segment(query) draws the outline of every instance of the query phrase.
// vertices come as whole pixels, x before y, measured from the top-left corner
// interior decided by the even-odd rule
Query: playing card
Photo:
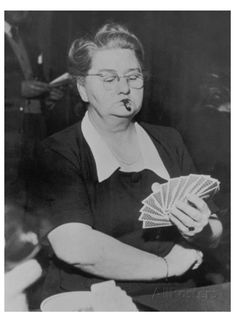
[[[194,185],[188,192],[188,194],[195,194],[197,190],[200,190],[202,185],[205,184],[203,183],[211,177],[207,175],[199,175],[199,178]]]
[[[185,183],[178,196],[178,200],[181,200],[182,201],[188,190],[194,182],[192,178],[193,177],[187,176],[187,181],[186,179]]]
[[[157,202],[157,206],[159,206],[162,210],[164,206],[163,193],[162,195],[162,190],[160,187],[159,191],[153,193],[152,195],[156,202]]]
[[[166,203],[168,190],[168,185],[169,183],[168,182],[163,184],[162,183],[161,187],[163,202],[163,208],[165,211],[166,207]]]
[[[200,187],[203,182],[204,182],[206,178],[210,177],[211,176],[199,175],[195,175],[197,178],[191,186],[189,186],[189,187],[186,191],[184,196],[182,200],[185,201],[186,201],[187,194],[188,195],[194,194],[194,191]],[[189,175],[193,175],[195,174],[191,174]]]
[[[206,199],[208,198],[212,198],[219,189],[218,187],[214,187],[211,189],[206,190],[200,194],[198,194],[198,197]]]
[[[171,208],[174,202],[179,189],[179,187],[182,183],[181,177],[177,177],[177,178],[172,179],[177,181],[177,183],[175,189],[173,189],[173,192],[171,197],[168,198],[172,198],[171,199],[168,205],[168,211]]]
[[[166,208],[169,209],[172,199],[172,197],[174,194],[176,189],[177,189],[179,181],[179,178],[174,178],[170,180],[169,179],[168,186],[168,193],[166,199]]]
[[[195,189],[193,193],[197,195],[201,193],[203,191],[211,186],[215,180],[210,177],[209,178],[205,178],[204,182],[202,182],[202,184],[196,189]]]
[[[168,214],[170,210],[178,200],[185,201],[188,194],[189,195],[196,195],[202,199],[212,197],[219,189],[220,182],[216,179],[212,178],[208,175],[204,175],[190,174],[191,175],[176,177],[171,179],[167,182],[159,185],[159,186],[155,191],[142,201],[143,205],[140,211],[141,213],[139,220],[143,222],[143,228],[151,228],[158,227],[171,226],[172,222],[169,220],[169,216]]]
[[[179,196],[180,196],[182,191],[186,186],[186,185],[188,178],[187,176],[181,176],[180,178],[180,182],[178,186],[178,189],[175,194],[175,198],[173,199],[172,206],[173,206],[176,201],[179,200]]]
[[[184,201],[186,199],[186,195],[188,195],[191,190],[193,190],[197,183],[200,178],[200,176],[196,174],[190,174],[188,177],[188,179],[184,187],[179,195],[178,200]]]
[[[169,222],[168,216],[167,215],[165,216],[158,215],[149,213],[150,212],[142,212],[139,218],[140,221],[149,220],[151,220],[161,222]]]
[[[219,189],[219,181],[217,180],[212,180],[212,181],[211,185],[210,182],[206,188],[201,188],[199,192],[197,192],[197,195],[200,195],[210,190],[214,189],[218,190],[216,189]]]
[[[148,206],[149,207],[150,207],[155,210],[162,213],[163,211],[163,209],[161,205],[159,204],[154,196],[154,194],[152,194],[141,202],[143,203],[143,204]]]
[[[141,208],[140,212],[145,212],[155,215],[160,215],[162,216],[166,214],[162,211],[164,210],[154,209],[151,207],[147,205],[145,205]]]
[[[159,227],[157,228],[162,227],[171,226],[171,223],[163,223],[163,224],[158,222],[158,223],[154,221],[148,220],[144,221],[143,220],[143,224],[142,227],[145,228],[152,228]]]

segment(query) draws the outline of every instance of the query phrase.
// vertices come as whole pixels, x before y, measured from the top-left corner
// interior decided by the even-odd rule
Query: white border
[[[43,0],[33,1],[25,1],[21,0],[15,1],[9,1],[1,0],[1,23],[0,21],[2,39],[1,44],[1,89],[2,97],[4,97],[4,86],[3,77],[4,73],[3,56],[4,31],[3,26],[4,10],[94,10],[185,10],[231,10],[232,32],[232,86],[232,135],[231,133],[232,148],[234,149],[235,126],[234,123],[234,110],[235,106],[234,101],[234,70],[235,45],[233,40],[235,23],[234,6],[235,0],[229,1],[226,0],[222,1],[215,0],[211,1],[193,1],[167,0],[163,1],[135,0],[108,0],[80,1],[82,0],[72,1],[48,1]],[[97,318],[107,319],[110,321],[110,318],[115,319],[126,317],[132,317],[142,320],[147,317],[151,319],[154,318],[176,318],[196,320],[200,318],[223,318],[232,319],[234,313],[220,313],[212,315],[208,313],[203,315],[198,313],[180,313],[176,314],[170,313],[150,313],[146,314],[140,313],[133,314],[115,313],[84,313],[80,314],[70,313],[69,318],[73,320],[83,319],[84,320],[96,317]],[[3,313],[4,307],[3,303],[5,294],[1,293],[1,316],[2,320],[10,320],[23,317],[25,319],[32,318],[37,319],[41,318],[60,319],[67,317],[65,313],[48,314],[34,313]],[[2,133],[1,138],[1,155],[4,155],[4,143],[3,139],[4,135],[3,117],[4,103],[2,98],[2,112],[0,120]],[[234,255],[232,255],[232,291],[232,311],[234,311],[234,305]],[[232,184],[232,224],[235,228],[234,211],[234,184]],[[234,177],[234,164],[236,164],[235,154],[232,149],[232,182]],[[0,287],[4,293],[3,267],[3,263],[1,260],[1,280]],[[3,245],[3,236],[4,230],[2,220],[1,228],[1,244]],[[232,233],[232,254],[234,251],[234,237],[235,233]],[[1,192],[0,197],[3,201],[3,189],[1,185]],[[1,156],[1,170],[4,166],[3,159]],[[3,182],[3,175],[1,175],[1,182]],[[2,205],[2,219],[4,210]],[[1,250],[3,254],[3,246],[2,245]],[[1,259],[4,258],[2,253]]]

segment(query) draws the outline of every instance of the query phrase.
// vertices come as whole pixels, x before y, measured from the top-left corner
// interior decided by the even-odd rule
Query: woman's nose
[[[128,93],[130,92],[130,88],[128,82],[128,80],[124,77],[120,77],[119,81],[118,82],[118,86],[117,88],[119,89],[117,89],[119,93],[129,94]]]

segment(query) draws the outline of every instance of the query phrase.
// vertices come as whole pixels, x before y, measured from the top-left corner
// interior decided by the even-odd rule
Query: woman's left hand
[[[175,205],[172,209],[170,213],[169,217],[171,221],[178,229],[182,235],[186,238],[192,237],[196,235],[202,231],[204,227],[208,225],[211,212],[208,206],[205,201],[198,197],[194,195],[189,195],[187,198],[188,202],[186,203],[181,201],[177,201]]]

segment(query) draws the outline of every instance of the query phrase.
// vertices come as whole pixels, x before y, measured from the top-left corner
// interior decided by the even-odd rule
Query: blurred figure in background
[[[199,172],[210,175],[221,182],[221,192],[216,195],[215,200],[216,204],[222,209],[220,215],[224,228],[224,232],[219,249],[218,249],[216,258],[212,260],[212,269],[220,271],[228,281],[229,280],[230,268],[230,77],[228,73],[215,71],[206,73],[203,78],[200,88],[200,93],[199,100],[193,109],[189,111],[187,116],[182,124],[182,134],[187,147],[194,161],[195,165]]]
[[[189,113],[188,122],[185,123],[185,131],[184,133],[185,141],[194,160],[196,166],[199,171],[217,178],[221,181],[221,193],[229,193],[230,167],[230,93],[229,76],[225,74],[216,72],[214,73],[207,73],[204,78],[200,87],[200,96],[199,100],[193,109]],[[228,205],[227,200],[225,200],[225,204]]]
[[[29,216],[26,216],[22,208],[16,205],[7,205],[5,213],[5,311],[27,311],[28,307],[27,296],[25,290],[31,285],[42,275],[42,269],[35,257],[40,250],[40,247],[36,231],[37,229],[37,224],[35,224],[35,219],[31,220]]]
[[[43,54],[40,50],[37,43],[37,38],[33,32],[35,27],[31,20],[31,14],[27,11],[6,11],[5,14],[5,157],[6,161],[5,172],[5,180],[6,194],[11,193],[15,186],[16,180],[19,173],[19,165],[25,176],[27,176],[27,170],[29,161],[34,157],[35,148],[39,141],[46,137],[47,133],[44,111],[51,108],[58,101],[63,97],[63,91],[57,88],[51,88],[44,78],[43,65]]]

